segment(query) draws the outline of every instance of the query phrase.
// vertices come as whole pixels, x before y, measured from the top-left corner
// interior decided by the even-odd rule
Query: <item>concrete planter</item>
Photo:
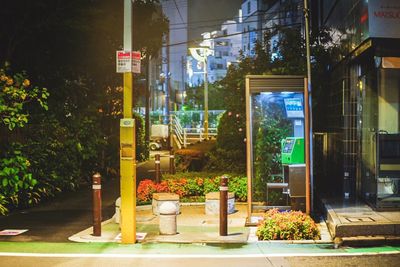
[[[220,192],[211,192],[207,194],[206,193],[205,209],[205,213],[208,215],[215,215],[219,214],[219,210],[220,200],[219,201]],[[228,194],[228,214],[231,214],[235,212],[235,202],[234,193],[230,192]]]

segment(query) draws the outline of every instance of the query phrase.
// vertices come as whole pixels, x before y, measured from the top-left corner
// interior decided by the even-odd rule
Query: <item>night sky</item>
[[[209,31],[221,29],[220,28],[221,23],[227,20],[232,18],[237,17],[242,1],[243,0],[189,0],[189,8],[188,13],[189,29],[188,36],[189,40],[201,38],[201,33]]]

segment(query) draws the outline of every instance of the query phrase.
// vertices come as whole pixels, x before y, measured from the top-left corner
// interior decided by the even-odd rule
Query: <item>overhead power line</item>
[[[255,32],[272,29],[276,29],[278,27],[290,27],[302,25],[302,23],[291,23],[293,24],[277,25],[276,25],[272,27],[264,27],[256,29],[253,29],[245,32],[241,32],[230,34],[225,35],[216,37],[204,38],[199,38],[183,42],[175,43],[167,45],[163,45],[162,47],[168,47],[175,46],[197,42],[210,40],[217,39],[221,39],[227,37],[245,34],[251,32]]]
[[[252,20],[250,21],[241,22],[237,22],[218,24],[214,24],[204,25],[193,27],[188,26],[188,27],[171,28],[170,30],[174,30],[191,29],[198,29],[202,28],[215,27],[225,25],[230,25],[239,24],[239,25],[248,23],[257,22],[260,20]],[[297,15],[295,16],[290,16],[274,18],[269,19],[268,21],[272,21],[284,19],[296,19],[300,17],[302,17],[302,15]]]
[[[290,8],[290,7],[295,7],[299,8],[302,6],[301,2],[296,3],[298,4],[288,6],[289,8],[281,9],[279,9],[275,11],[263,10],[259,10],[256,12],[250,15],[239,17],[240,16],[229,17],[219,18],[215,19],[203,20],[194,21],[186,23],[173,23],[169,25],[173,26],[178,25],[193,24],[207,22],[230,20],[233,20],[241,18],[243,19],[247,19],[251,17],[255,17],[260,15],[260,13],[265,16],[266,15],[273,15],[275,14],[284,12],[292,10]]]
[[[176,0],[173,0],[174,3],[179,15],[182,22],[183,23],[185,23],[185,20],[183,18],[178,6],[176,2]]]

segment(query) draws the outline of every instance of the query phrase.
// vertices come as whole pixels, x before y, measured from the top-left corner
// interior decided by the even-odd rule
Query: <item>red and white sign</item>
[[[117,51],[116,54],[116,72],[119,73],[133,72],[134,73],[140,73],[141,61],[141,53],[136,51]]]
[[[132,62],[132,72],[135,73],[140,73],[141,65],[141,53],[137,51],[133,51],[131,54]]]

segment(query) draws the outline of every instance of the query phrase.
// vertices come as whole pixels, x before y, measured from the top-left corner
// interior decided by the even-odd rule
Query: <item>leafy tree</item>
[[[38,201],[42,197],[51,196],[62,190],[72,189],[88,181],[94,170],[117,176],[119,157],[118,153],[119,123],[121,116],[121,92],[122,76],[115,73],[115,51],[122,49],[123,13],[123,1],[93,0],[70,1],[50,0],[16,0],[6,2],[0,10],[0,40],[8,40],[0,43],[0,62],[8,61],[12,63],[13,71],[21,73],[15,77],[7,76],[6,83],[11,77],[15,83],[18,79],[18,85],[1,93],[1,101],[6,98],[20,101],[15,105],[4,105],[0,103],[0,120],[9,128],[13,128],[11,132],[0,128],[2,141],[0,159],[7,159],[6,151],[15,151],[11,141],[16,140],[20,143],[18,150],[23,158],[29,160],[29,171],[38,182],[33,189],[27,188],[27,199]],[[142,51],[144,55],[155,54],[162,44],[162,34],[166,31],[168,24],[155,0],[137,0],[134,4],[134,48]],[[143,123],[137,118],[138,159],[144,159],[146,147],[142,137]],[[38,87],[24,86],[25,73],[21,70],[26,70],[31,76],[30,83],[38,84]],[[0,193],[0,201],[8,201]],[[48,108],[49,112],[43,112],[43,108]],[[16,164],[6,163],[14,168]],[[45,86],[48,90],[38,89]],[[23,124],[23,128],[14,129]]]
[[[29,169],[30,163],[28,159],[22,153],[19,144],[15,142],[15,136],[12,136],[16,129],[24,127],[28,123],[29,113],[27,106],[33,101],[37,101],[42,108],[48,110],[47,101],[48,93],[46,89],[32,86],[25,73],[10,75],[4,69],[0,69],[0,130],[4,139],[9,140],[0,145],[0,215],[7,212],[7,204],[20,205],[31,205],[35,199],[31,197],[31,193],[34,189],[37,183]]]
[[[25,73],[12,75],[8,75],[4,69],[0,69],[0,125],[8,127],[9,131],[17,127],[22,127],[27,124],[29,115],[26,107],[28,103],[35,100],[40,104],[40,106],[46,110],[48,109],[47,103],[47,99],[49,95],[46,89],[33,86],[31,84]]]
[[[221,110],[225,108],[226,104],[224,100],[223,91],[220,86],[218,82],[208,85],[208,104],[209,110]],[[201,86],[192,87],[187,90],[186,103],[186,108],[190,110],[194,110],[199,109],[199,104],[203,106],[204,100],[204,85],[199,85]]]

